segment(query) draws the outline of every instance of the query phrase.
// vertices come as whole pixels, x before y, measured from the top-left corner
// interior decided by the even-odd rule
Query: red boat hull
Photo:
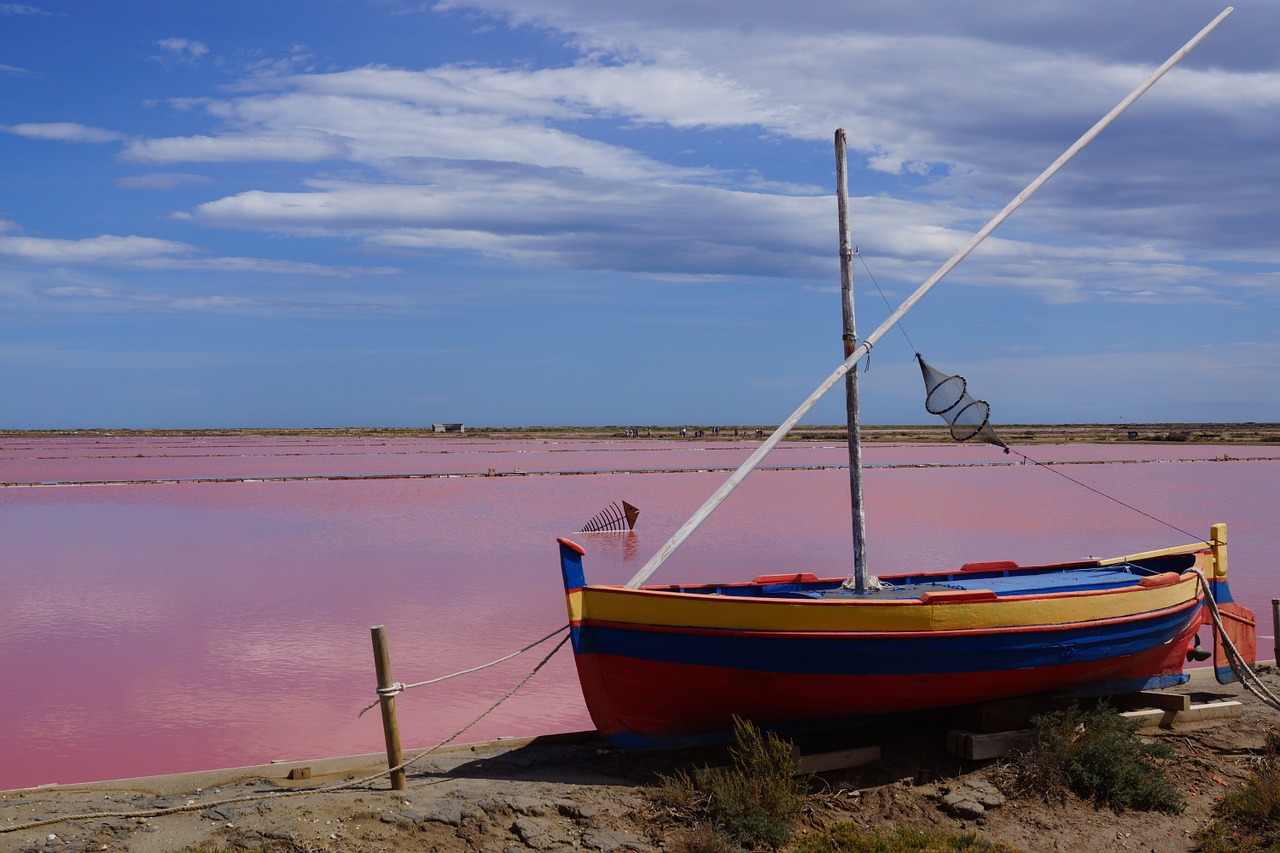
[[[1200,622],[1197,612],[1171,642],[1149,651],[1117,659],[1008,671],[869,675],[800,674],[662,662],[602,654],[578,654],[576,662],[586,704],[601,735],[624,747],[678,745],[688,735],[729,730],[733,715],[774,726],[832,722],[949,707],[1017,696],[1065,691],[1104,694],[1182,683],[1185,650]]]

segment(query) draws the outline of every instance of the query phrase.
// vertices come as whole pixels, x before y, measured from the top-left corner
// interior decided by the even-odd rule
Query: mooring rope
[[[570,636],[566,635],[553,649],[544,656],[542,660],[511,689],[475,718],[451,735],[413,758],[359,781],[359,782],[370,781],[403,769],[430,753],[448,744],[458,737],[481,720],[509,698],[529,681],[569,640]]]
[[[1205,592],[1205,606],[1209,609],[1219,641],[1222,645],[1227,662],[1243,688],[1274,710],[1280,711],[1280,700],[1266,686],[1244,660],[1226,633],[1218,607],[1202,570],[1193,566],[1191,570],[1197,575]],[[1049,464],[1036,461],[1020,451],[1013,450],[1018,456],[1038,467],[1052,472],[1085,489],[1195,540],[1195,535],[1175,525],[1082,482],[1068,475]]]
[[[486,669],[511,659],[545,642],[560,633],[567,630],[569,626],[565,625],[536,641],[512,653],[493,661],[460,671],[432,679],[409,684],[397,682],[385,688],[379,687],[376,691],[380,698],[361,709],[357,716],[359,717],[376,706],[383,697],[392,697],[407,690],[440,682],[457,677]]]
[[[141,811],[117,812],[96,812],[59,816],[12,826],[6,825],[0,826],[0,834],[32,829],[72,821],[84,821],[119,818],[133,819],[158,817],[185,812],[205,810],[224,805],[329,793],[360,787],[401,770],[450,743],[478,723],[513,695],[539,672],[571,637],[567,635],[536,664],[518,683],[482,712],[448,737],[398,765],[361,778],[318,787],[287,791],[275,791]],[[569,626],[565,626],[521,650],[497,661],[466,671],[472,672],[511,658],[553,637]],[[456,673],[434,681],[442,680],[465,673]]]
[[[1228,663],[1242,686],[1262,702],[1275,710],[1280,711],[1280,700],[1266,686],[1246,662],[1226,633],[1216,601],[1210,590],[1209,583],[1202,570],[1193,566],[1191,570],[1196,574],[1205,592],[1205,603],[1212,617],[1217,636],[1217,641],[1221,643]]]

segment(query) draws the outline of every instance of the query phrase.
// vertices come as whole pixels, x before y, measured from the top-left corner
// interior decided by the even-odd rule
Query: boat
[[[1074,144],[864,340],[853,333],[843,130],[836,133],[838,198],[840,215],[845,360],[626,585],[592,585],[585,580],[585,548],[567,537],[558,540],[574,657],[588,711],[599,733],[622,748],[670,748],[725,738],[737,718],[777,731],[833,726],[1035,694],[1104,696],[1186,683],[1185,664],[1209,657],[1197,633],[1206,625],[1214,638],[1213,669],[1223,683],[1236,679],[1237,668],[1255,663],[1255,618],[1233,600],[1228,582],[1226,524],[1214,524],[1207,540],[1107,559],[1034,566],[989,561],[869,578],[864,559],[856,363],[923,295],[1057,170],[1225,18],[1229,8]],[[645,582],[822,396],[843,378],[848,398],[855,571],[849,578],[820,578],[804,570],[802,556],[776,574],[723,583],[649,585]],[[992,438],[985,403],[969,398],[959,377],[934,377],[921,358],[929,401],[944,388],[945,404],[925,407],[949,420],[954,438]]]
[[[862,594],[848,588],[844,578],[819,579],[806,572],[765,576],[741,583],[626,587],[585,583],[582,546],[562,537],[559,544],[577,670],[591,719],[601,735],[622,748],[671,748],[716,739],[731,727],[733,716],[777,730],[847,725],[858,720],[1036,694],[1112,695],[1185,683],[1184,663],[1205,656],[1197,633],[1206,619],[1204,577],[1221,609],[1234,609],[1235,643],[1248,663],[1254,662],[1253,613],[1228,601],[1225,524],[1217,524],[1206,542],[1113,559],[1029,567],[1003,562],[970,563],[955,570],[879,577],[882,588]],[[1215,649],[1220,681],[1234,678],[1221,649]]]

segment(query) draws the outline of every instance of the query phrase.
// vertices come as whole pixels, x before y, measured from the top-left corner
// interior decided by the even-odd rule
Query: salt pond
[[[585,546],[589,580],[623,583],[756,446],[751,442],[485,440],[460,437],[420,439],[82,438],[0,440],[0,789],[376,751],[383,742],[376,712],[357,720],[356,711],[375,697],[368,626],[386,624],[396,679],[412,682],[488,662],[556,629],[566,621],[554,538],[570,534]],[[1206,538],[1213,521],[1230,525],[1232,586],[1270,636],[1270,598],[1280,593],[1274,562],[1280,448],[1174,445],[1022,447],[1037,461],[1066,463],[1047,471],[987,446],[871,445],[866,449],[869,549],[873,572],[952,567],[971,560],[1012,559],[1024,564],[1135,552]],[[663,568],[654,582],[725,580],[796,569],[834,577],[849,572],[848,480],[839,443],[784,444]],[[471,720],[534,666],[541,648],[496,668],[400,696],[398,707],[406,747],[431,745]],[[567,649],[518,693],[462,737],[463,741],[590,728]],[[630,534],[574,534],[598,509],[624,499],[642,508],[637,530]],[[1184,535],[1052,473],[1056,470],[1185,531]]]

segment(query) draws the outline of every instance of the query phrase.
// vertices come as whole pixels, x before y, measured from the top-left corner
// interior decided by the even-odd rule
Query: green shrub
[[[1076,707],[1032,718],[1038,737],[1037,745],[1014,761],[1010,787],[1013,794],[1040,793],[1046,800],[1062,802],[1068,789],[1081,797],[1115,809],[1155,810],[1170,813],[1183,811],[1184,803],[1158,763],[1173,756],[1164,744],[1144,741],[1136,735],[1137,723],[1120,716],[1106,702],[1086,712]]]
[[[838,824],[827,831],[811,833],[800,838],[792,848],[795,853],[1018,853],[1017,849],[1001,843],[985,841],[972,834],[902,828],[886,831],[866,832],[852,822]]]
[[[1200,850],[1206,853],[1269,853],[1280,850],[1280,736],[1271,731],[1267,737],[1265,752],[1255,773],[1241,785],[1232,785],[1215,808],[1215,818],[1210,824],[1198,832],[1196,838]]]
[[[778,848],[791,837],[807,793],[807,781],[796,778],[796,764],[791,745],[771,733],[765,735],[748,722],[734,718],[735,746],[730,749],[731,767],[709,769],[694,776],[679,770],[674,776],[661,776],[661,786],[653,795],[656,802],[686,819],[706,821],[723,840],[744,849]]]

